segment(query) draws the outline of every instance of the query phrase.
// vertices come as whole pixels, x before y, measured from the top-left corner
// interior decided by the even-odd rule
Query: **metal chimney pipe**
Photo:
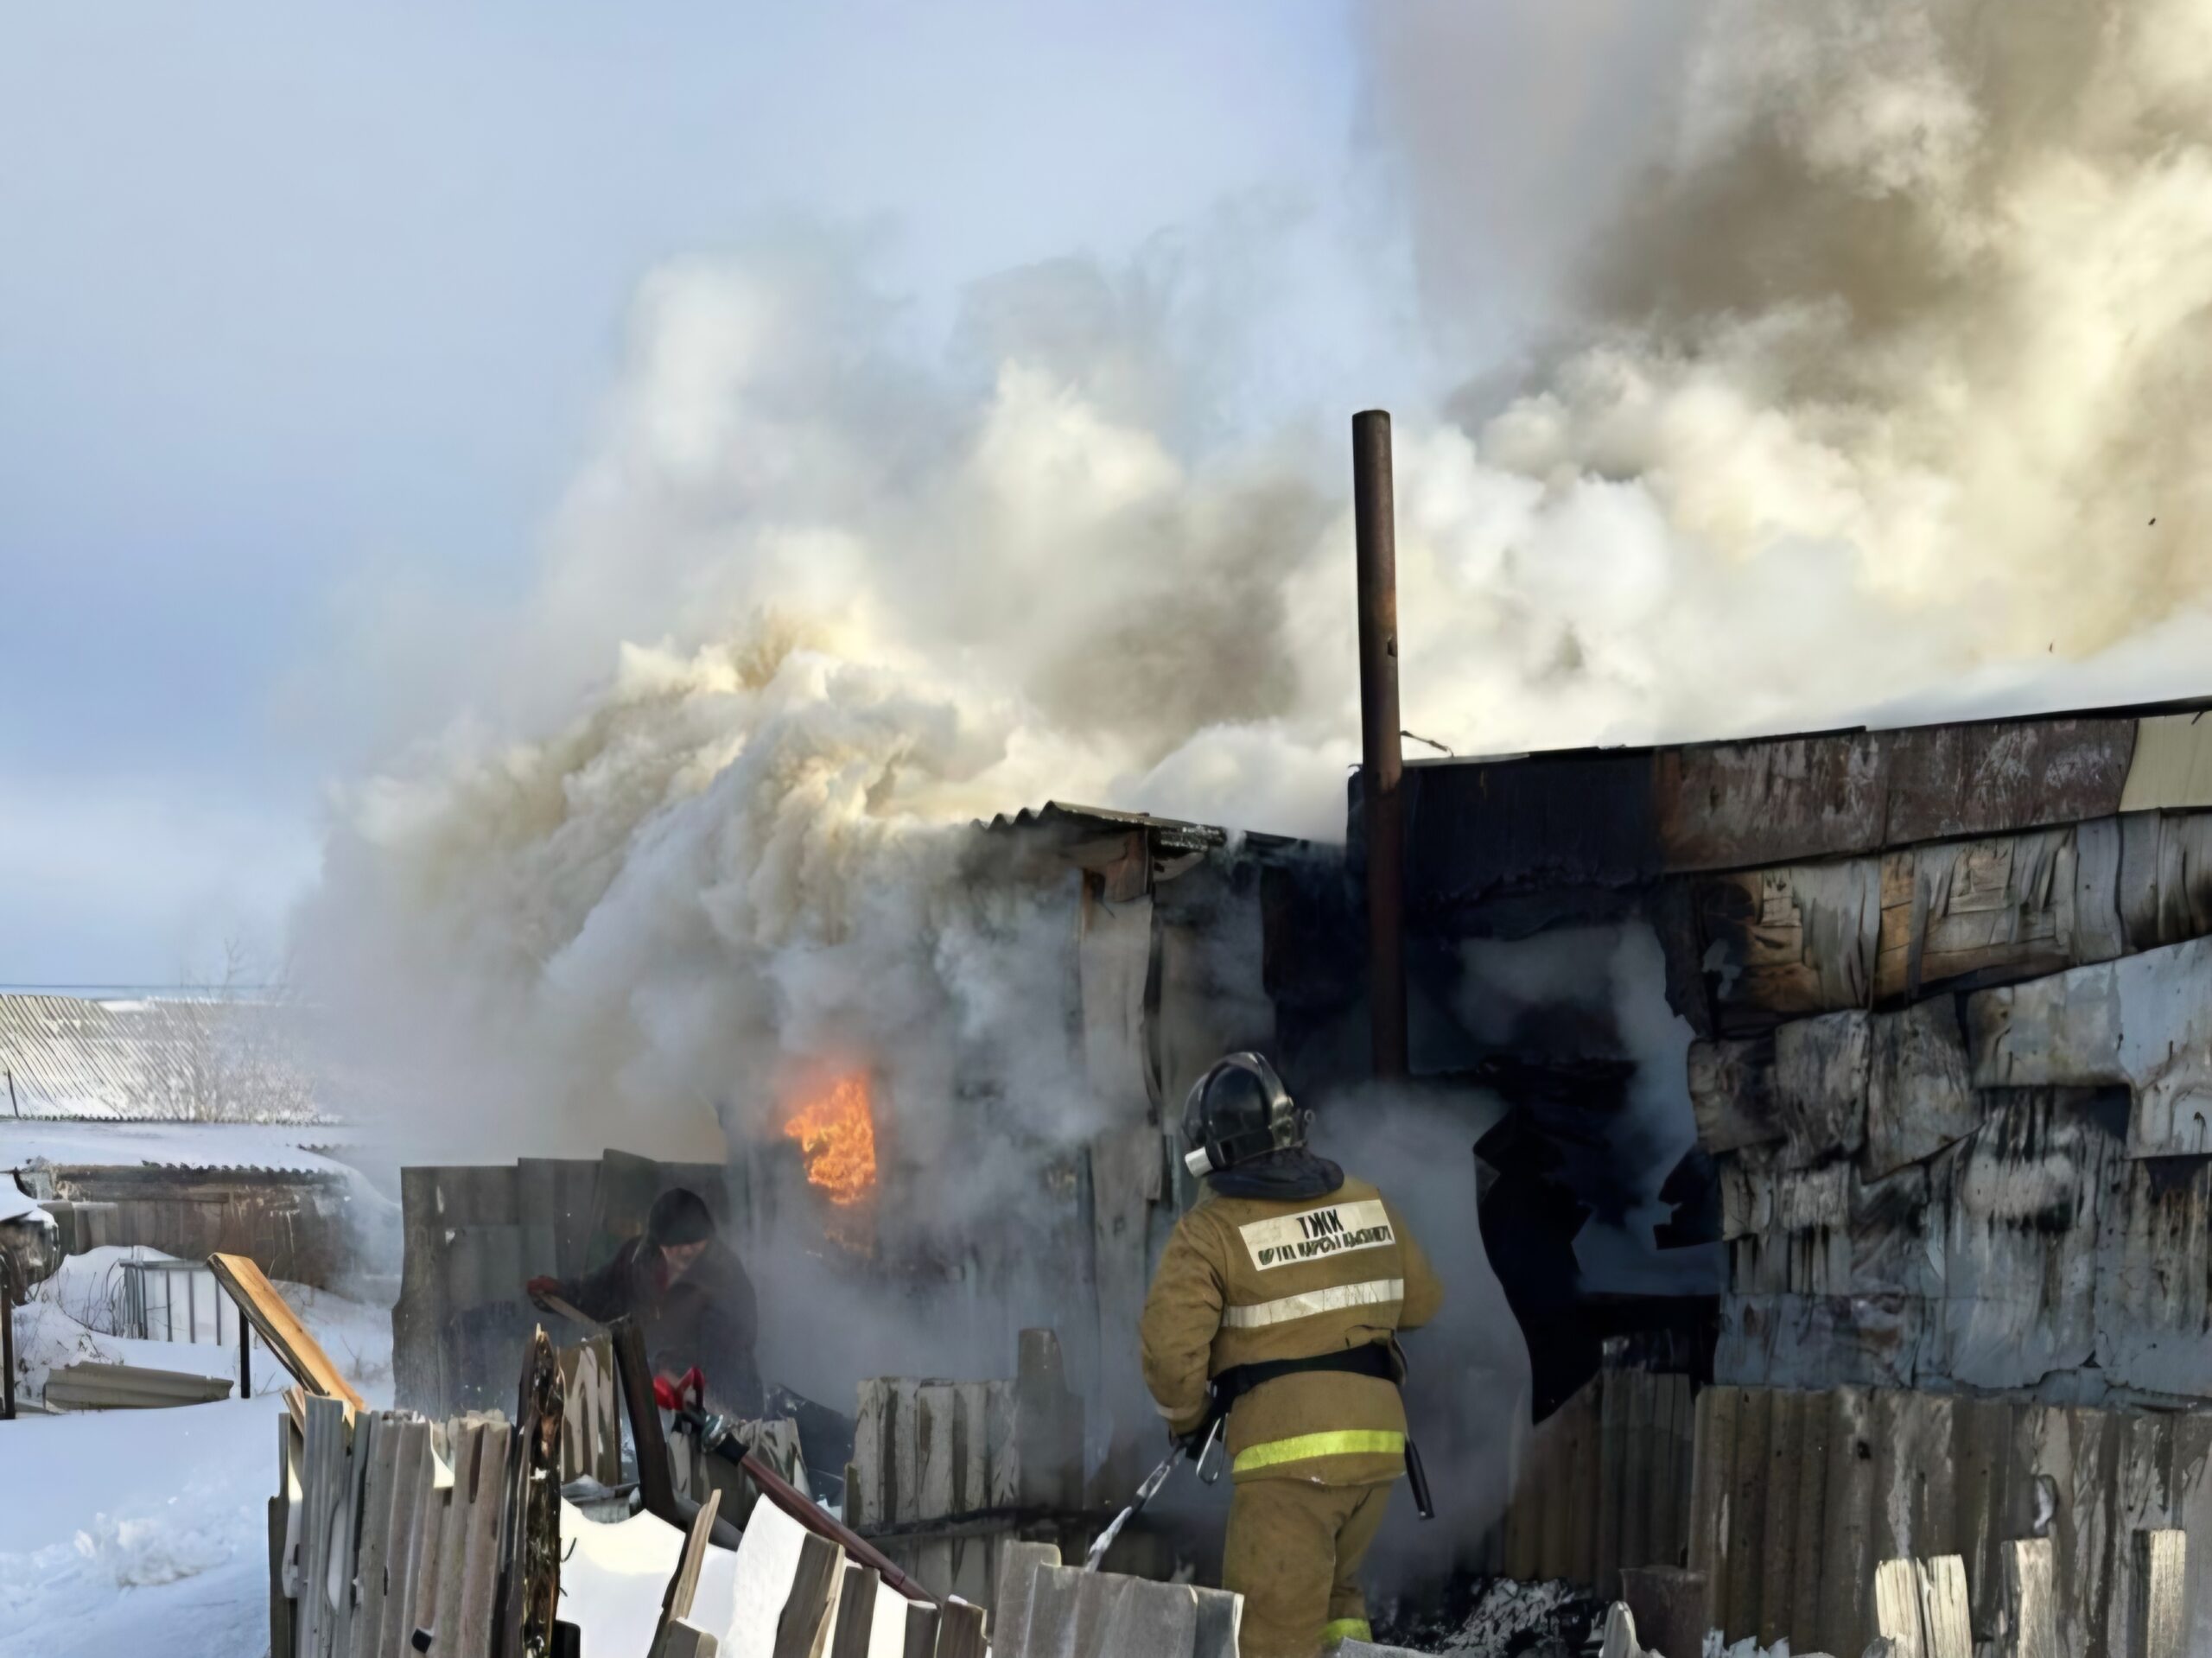
[[[1362,791],[1365,846],[1372,1071],[1376,1079],[1400,1080],[1408,1075],[1408,1031],[1403,925],[1403,814],[1390,416],[1384,410],[1356,413],[1352,420],[1357,574],[1363,740]]]

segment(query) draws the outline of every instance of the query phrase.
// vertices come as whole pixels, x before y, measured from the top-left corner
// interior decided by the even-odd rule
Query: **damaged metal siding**
[[[2005,1540],[2046,1534],[2052,1542],[2061,1650],[2077,1658],[2128,1652],[2124,1626],[2136,1567],[2126,1540],[2135,1530],[2173,1528],[2190,1537],[2190,1651],[2212,1649],[2202,1551],[2212,1549],[2212,1415],[2139,1415],[1887,1389],[1832,1388],[1809,1393],[1719,1386],[1700,1396],[1690,1540],[1691,1566],[1707,1573],[1708,1616],[1730,1641],[1748,1637],[1835,1652],[1861,1651],[1873,1635],[1872,1579],[1882,1560],[1961,1554],[1972,1592],[1970,1619],[1977,1642],[1996,1640],[2003,1599]]]

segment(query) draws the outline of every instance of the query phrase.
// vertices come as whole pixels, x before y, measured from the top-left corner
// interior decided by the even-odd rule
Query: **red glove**
[[[525,1285],[526,1295],[534,1302],[540,1301],[543,1296],[558,1294],[562,1286],[560,1280],[556,1277],[543,1275],[531,1279]]]
[[[656,1375],[653,1385],[656,1402],[659,1408],[673,1411],[682,1411],[685,1396],[688,1393],[695,1404],[703,1409],[703,1375],[697,1366],[693,1366],[682,1377],[672,1379],[664,1375]]]

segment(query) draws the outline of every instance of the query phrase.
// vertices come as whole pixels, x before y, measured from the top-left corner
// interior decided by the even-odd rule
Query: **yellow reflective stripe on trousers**
[[[1348,1618],[1332,1621],[1323,1627],[1322,1638],[1324,1645],[1351,1640],[1371,1642],[1372,1631],[1369,1622],[1363,1618]]]
[[[1238,1473],[1321,1457],[1369,1454],[1403,1455],[1405,1435],[1401,1432],[1383,1430],[1350,1430],[1306,1434],[1249,1446],[1235,1456],[1231,1471]]]

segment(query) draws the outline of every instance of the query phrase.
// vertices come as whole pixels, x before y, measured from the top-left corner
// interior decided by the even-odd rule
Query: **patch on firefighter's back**
[[[1395,1238],[1382,1202],[1365,1199],[1243,1225],[1239,1229],[1255,1267],[1262,1270],[1395,1243]]]

